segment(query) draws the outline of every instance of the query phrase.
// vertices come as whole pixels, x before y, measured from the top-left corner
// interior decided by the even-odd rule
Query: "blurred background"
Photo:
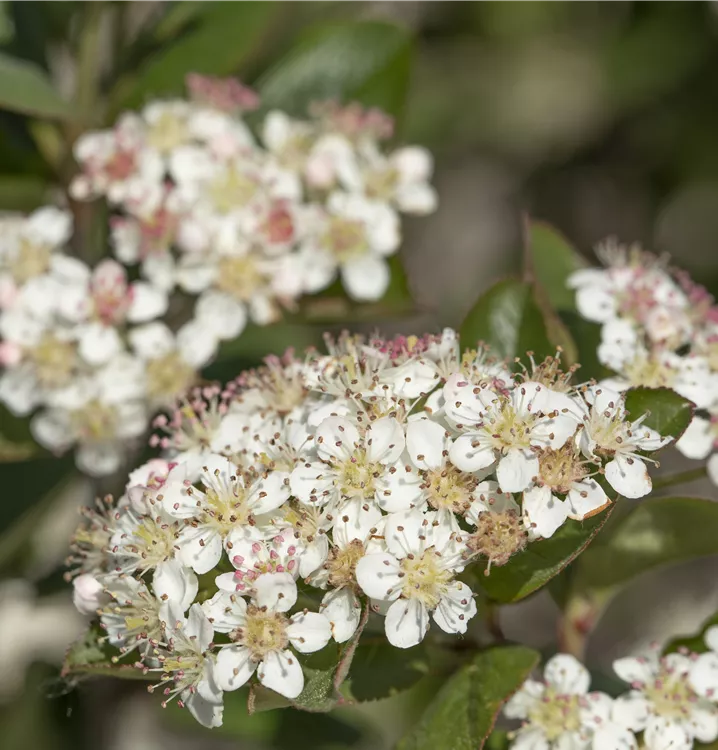
[[[186,71],[233,73],[252,84],[315,29],[338,20],[378,19],[406,29],[406,40],[376,74],[390,91],[408,81],[407,97],[398,111],[398,140],[427,146],[435,155],[440,208],[435,215],[408,221],[401,255],[414,306],[398,315],[349,316],[338,322],[317,308],[312,322],[294,321],[247,334],[240,353],[219,363],[209,374],[229,378],[270,352],[315,342],[326,325],[409,333],[457,325],[479,294],[502,276],[518,272],[521,262],[521,214],[525,212],[554,224],[589,258],[594,244],[610,234],[664,253],[718,293],[718,6],[712,2],[510,2],[106,3],[114,9],[103,21],[100,46],[74,66],[82,20],[98,3],[52,2],[0,2],[1,50],[43,67],[61,90],[71,90],[78,78],[105,74],[104,47],[115,50],[115,85],[124,94],[98,113],[94,126],[113,121],[112,103],[140,106],[153,96],[178,93]],[[13,748],[121,750],[256,748],[390,748],[437,688],[430,675],[401,695],[324,716],[284,710],[247,717],[240,694],[233,694],[223,729],[208,733],[177,709],[162,710],[140,683],[96,680],[72,686],[58,677],[65,645],[82,631],[83,621],[72,611],[61,567],[79,503],[108,488],[93,486],[71,473],[72,459],[23,460],[23,428],[3,412],[0,431],[0,747]],[[651,639],[690,632],[718,608],[718,560],[707,559],[640,577],[615,599],[588,642],[589,664],[606,671],[612,658]],[[57,196],[62,173],[53,157],[53,129],[8,112],[0,112],[0,210],[29,210]],[[556,648],[556,606],[547,592],[501,611],[506,636],[549,651]],[[205,60],[250,34],[251,48],[236,65],[231,53],[208,69]],[[712,486],[695,484],[686,493],[717,497]],[[328,64],[343,64],[340,51]],[[376,53],[369,39],[365,55]]]

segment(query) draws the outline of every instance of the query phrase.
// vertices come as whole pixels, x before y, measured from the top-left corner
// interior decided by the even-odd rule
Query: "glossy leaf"
[[[521,646],[507,646],[494,648],[477,654],[470,663],[458,671],[441,689],[413,730],[398,744],[398,750],[480,750],[487,741],[502,706],[521,685],[541,659],[537,651]]]
[[[575,589],[579,591],[614,588],[649,570],[705,556],[718,554],[718,503],[706,499],[675,497],[652,499],[638,505],[603,535],[581,558],[576,572]]]
[[[569,274],[587,265],[585,261],[564,237],[555,229],[544,222],[530,221],[527,228],[527,255],[526,259],[527,271],[531,272],[539,285],[544,289],[553,308],[557,310],[575,310],[575,293],[565,285]]]
[[[490,598],[503,603],[519,601],[545,585],[563,570],[585,550],[607,521],[613,509],[613,506],[584,521],[567,521],[551,538],[529,544],[525,550],[511,558],[506,565],[499,567],[492,567],[488,575],[481,575],[478,582]]]
[[[460,334],[462,348],[473,347],[482,341],[490,346],[492,353],[501,358],[523,357],[527,351],[533,351],[537,359],[554,353],[555,347],[550,341],[543,315],[535,299],[531,285],[514,279],[505,279],[497,283],[481,296],[461,325]]]
[[[71,119],[74,114],[72,106],[62,98],[54,88],[47,74],[39,67],[24,60],[18,59],[5,54],[0,54],[0,108],[35,116],[56,119]]]
[[[391,24],[375,21],[336,24],[315,29],[305,34],[298,44],[260,79],[257,85],[265,108],[280,107],[294,114],[303,114],[311,102],[332,99],[348,102],[356,99],[366,105],[379,107],[393,115],[400,114],[406,93],[412,50],[411,36],[406,30]]]
[[[667,388],[647,388],[642,387],[629,390],[626,395],[626,407],[632,420],[638,419],[644,414],[649,414],[643,424],[654,429],[664,436],[670,436],[677,439],[682,435],[692,420],[695,407],[693,403]]]
[[[382,637],[373,642],[362,643],[358,646],[352,665],[349,678],[349,689],[352,699],[361,702],[381,699],[388,697],[411,687],[430,671],[430,662],[428,648],[426,641],[418,646],[405,650],[394,648]]]
[[[261,47],[267,29],[281,8],[280,4],[257,2],[207,2],[193,5],[192,10],[187,16],[194,16],[196,27],[182,35],[174,43],[170,42],[144,64],[140,69],[120,81],[112,95],[112,108],[115,113],[124,108],[137,108],[153,97],[183,93],[186,73],[192,71],[204,74],[224,76],[236,73],[241,64]],[[163,35],[167,34],[166,28],[172,25],[167,21],[166,26],[160,25]],[[181,18],[176,20],[181,26],[188,18]]]

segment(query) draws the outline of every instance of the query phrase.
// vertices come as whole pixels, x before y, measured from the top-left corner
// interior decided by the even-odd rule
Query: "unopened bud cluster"
[[[381,142],[393,133],[391,119],[374,109],[328,103],[313,108],[307,120],[294,120],[281,111],[268,111],[254,134],[242,116],[259,105],[258,95],[238,82],[190,75],[187,98],[151,102],[139,113],[124,113],[112,129],[85,133],[75,142],[74,155],[81,169],[69,188],[72,198],[81,201],[104,198],[111,208],[108,232],[115,258],[103,258],[94,268],[65,251],[73,233],[71,213],[54,207],[0,219],[0,369],[0,401],[21,417],[38,410],[31,424],[36,440],[57,453],[78,445],[77,464],[86,474],[110,474],[119,469],[128,444],[144,435],[151,417],[199,379],[198,372],[214,357],[222,341],[239,338],[249,320],[262,326],[278,319],[284,310],[295,310],[301,297],[326,288],[340,275],[347,293],[357,301],[376,300],[386,292],[390,276],[387,260],[401,244],[401,213],[424,214],[434,211],[437,196],[430,184],[432,157],[425,149],[410,146],[387,153]],[[105,249],[84,247],[84,257],[104,255]]]
[[[305,684],[299,654],[319,650],[330,640],[349,642],[371,610],[383,616],[387,641],[402,649],[420,643],[433,623],[445,633],[462,634],[477,611],[464,571],[504,565],[534,541],[552,536],[568,519],[585,519],[612,502],[601,484],[631,498],[647,494],[652,487],[643,456],[668,441],[638,422],[629,422],[621,395],[591,386],[571,387],[553,358],[516,375],[485,351],[461,352],[455,332],[447,328],[442,335],[387,340],[346,335],[327,341],[328,354],[274,357],[223,388],[212,386],[193,390],[172,412],[156,418],[153,442],[163,454],[133,472],[118,502],[102,502],[77,532],[71,560],[78,606],[85,612],[97,612],[108,639],[123,654],[133,651],[141,669],[159,671],[166,695],[178,697],[203,724],[216,725],[221,721],[222,694],[253,679],[293,700]],[[316,611],[296,608],[299,578],[309,599],[316,590]]]

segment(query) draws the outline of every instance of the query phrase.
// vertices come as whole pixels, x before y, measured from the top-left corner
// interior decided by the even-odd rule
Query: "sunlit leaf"
[[[695,407],[693,403],[679,395],[674,391],[668,388],[650,388],[640,387],[629,390],[626,395],[626,408],[632,420],[636,420],[643,415],[647,414],[644,424],[653,429],[663,436],[670,436],[677,440],[688,427],[693,417]]]

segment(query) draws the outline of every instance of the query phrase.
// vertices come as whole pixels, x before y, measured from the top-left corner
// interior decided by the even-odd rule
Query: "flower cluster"
[[[281,308],[292,307],[301,294],[316,292],[328,286],[339,274],[348,293],[356,300],[376,300],[385,293],[390,277],[386,258],[396,252],[402,239],[399,213],[427,214],[436,208],[436,195],[429,183],[433,166],[429,152],[414,146],[385,153],[380,143],[392,135],[392,120],[377,110],[329,103],[314,106],[309,120],[294,120],[281,111],[269,111],[259,125],[259,138],[255,138],[242,116],[260,105],[256,94],[238,82],[191,75],[188,79],[189,99],[151,102],[141,113],[124,114],[111,130],[87,133],[78,140],[74,151],[83,171],[70,188],[78,200],[104,195],[119,214],[111,219],[115,254],[125,264],[139,263],[141,274],[164,289],[179,288],[198,297],[199,317],[221,310],[213,330],[218,338],[232,338],[241,330],[247,317],[262,325],[278,317]]]
[[[320,649],[332,638],[342,644],[361,631],[362,614],[379,613],[389,643],[403,649],[420,643],[433,622],[444,633],[464,634],[477,609],[463,571],[477,562],[488,572],[538,539],[549,537],[568,519],[585,519],[611,503],[604,487],[634,498],[651,490],[644,455],[669,439],[627,418],[621,395],[604,389],[574,386],[553,357],[516,375],[484,351],[461,351],[454,330],[441,335],[387,340],[344,335],[328,342],[328,354],[273,357],[225,387],[209,386],[192,391],[174,410],[155,419],[153,442],[164,454],[131,473],[123,497],[98,504],[77,532],[72,557],[76,604],[81,611],[97,614],[111,644],[137,653],[143,670],[161,670],[166,696],[177,695],[203,724],[216,725],[221,719],[222,692],[243,686],[255,674],[260,683],[293,700],[304,688],[299,654]],[[316,601],[317,612],[296,604]]]
[[[88,474],[110,474],[119,468],[129,443],[145,434],[151,416],[197,382],[199,370],[215,356],[221,341],[239,337],[249,318],[262,325],[275,321],[283,308],[294,308],[301,295],[322,290],[340,273],[349,294],[359,301],[382,297],[390,280],[386,257],[397,251],[401,238],[399,212],[428,213],[435,208],[431,156],[421,148],[401,148],[386,155],[379,144],[391,134],[391,121],[377,111],[326,104],[315,108],[310,121],[293,120],[279,110],[267,113],[257,141],[241,116],[259,104],[256,95],[237,81],[193,76],[188,77],[189,99],[151,102],[139,113],[125,113],[112,130],[85,133],[74,145],[81,171],[69,190],[78,201],[104,196],[114,211],[110,231],[116,260],[106,258],[93,268],[63,250],[72,234],[71,214],[54,207],[42,208],[28,217],[11,217],[0,220],[0,363],[0,401],[20,416],[41,408],[31,425],[39,443],[58,453],[78,444],[77,465]]]
[[[579,312],[587,319],[601,324],[601,342],[598,352],[599,361],[616,374],[601,383],[613,389],[622,391],[633,386],[668,387],[693,402],[697,408],[696,416],[676,445],[681,453],[690,459],[705,459],[711,454],[718,439],[718,308],[706,290],[696,284],[683,272],[669,267],[665,261],[635,247],[625,248],[608,241],[596,251],[606,267],[598,269],[582,269],[569,276],[568,285],[576,290],[576,302]],[[709,460],[709,473],[718,484],[718,457]]]
[[[511,733],[512,748],[542,748],[589,747],[593,750],[636,750],[639,746],[651,750],[691,750],[695,743],[713,743],[718,737],[718,635],[718,627],[706,632],[706,644],[714,649],[700,655],[686,651],[661,656],[655,647],[647,656],[621,658],[614,662],[613,668],[618,677],[631,686],[628,692],[615,698],[601,692],[589,692],[591,678],[587,669],[571,655],[557,654],[546,663],[542,681],[529,679],[504,707],[506,718],[522,720],[521,728]]]

